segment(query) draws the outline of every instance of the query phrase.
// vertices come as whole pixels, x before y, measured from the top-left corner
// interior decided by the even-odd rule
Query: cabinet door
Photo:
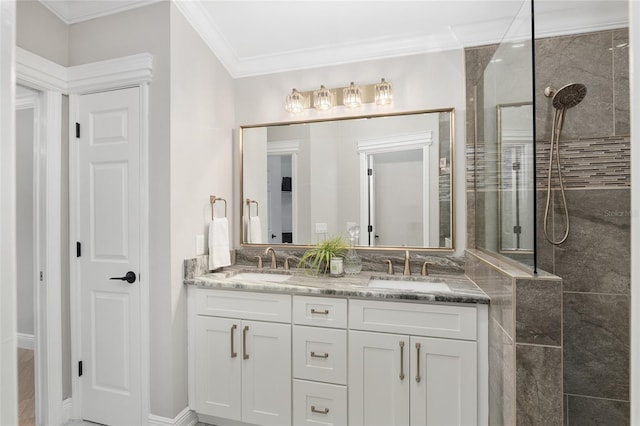
[[[476,342],[432,338],[412,337],[410,346],[411,372],[410,380],[411,410],[411,425],[446,425],[450,426],[459,425],[477,425],[477,353]]]
[[[291,325],[251,321],[243,321],[240,334],[244,343],[241,355],[243,365],[242,372],[242,422],[268,426],[291,425]]]
[[[349,422],[350,426],[363,425],[370,426],[379,425],[389,426],[409,424],[409,336],[369,332],[349,331]]]
[[[240,340],[241,332],[241,321],[232,319],[201,316],[196,316],[195,353],[196,391],[196,411],[203,414],[222,417],[237,420],[241,420],[241,375],[242,359],[240,355],[241,344]]]

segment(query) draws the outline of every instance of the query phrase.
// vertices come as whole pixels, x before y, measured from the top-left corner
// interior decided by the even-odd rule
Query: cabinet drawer
[[[336,328],[346,328],[347,324],[347,299],[338,299],[318,297],[293,296],[293,322],[296,324],[313,325]]]
[[[476,321],[476,307],[452,306],[446,305],[407,303],[378,301],[350,300],[349,305],[349,328],[353,329],[427,336],[468,340],[476,340],[477,336]]]
[[[346,384],[347,377],[347,339],[346,330],[301,326],[296,325],[293,329],[293,373],[295,378],[305,379],[338,384]]]
[[[335,385],[320,383],[310,382],[302,380],[293,380],[293,387],[294,394],[293,401],[293,425],[347,425],[347,393],[346,386]]]
[[[291,322],[291,295],[220,290],[210,289],[197,289],[196,298],[196,314],[202,315],[276,322]]]

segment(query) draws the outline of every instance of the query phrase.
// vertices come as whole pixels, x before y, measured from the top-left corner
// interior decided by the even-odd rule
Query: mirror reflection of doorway
[[[423,149],[408,149],[389,152],[368,154],[369,176],[369,224],[371,225],[369,235],[369,245],[376,246],[380,245],[399,246],[424,246],[424,224],[429,223],[424,220],[424,189],[425,181],[424,176]]]
[[[268,227],[269,243],[292,243],[294,230],[293,227],[293,199],[294,195],[293,186],[293,154],[269,154],[267,163],[268,183]]]

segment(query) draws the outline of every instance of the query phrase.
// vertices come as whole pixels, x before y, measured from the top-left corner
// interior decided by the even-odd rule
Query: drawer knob
[[[316,407],[312,405],[311,407],[311,411],[314,413],[323,414],[328,414],[329,410],[329,408],[325,408],[322,410],[317,409]]]
[[[328,309],[322,310],[317,310],[313,308],[312,308],[310,312],[313,314],[318,314],[327,315],[329,314],[329,310]]]
[[[313,350],[310,355],[315,358],[328,358],[329,354],[328,353],[318,354],[316,354]]]

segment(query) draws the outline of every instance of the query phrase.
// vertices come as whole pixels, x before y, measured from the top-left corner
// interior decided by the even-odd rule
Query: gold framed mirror
[[[352,240],[358,249],[423,249],[452,252],[455,248],[453,207],[454,109],[443,109],[308,121],[242,126],[239,131],[241,208],[241,246],[280,245],[288,247],[307,247],[332,236],[340,235]]]

